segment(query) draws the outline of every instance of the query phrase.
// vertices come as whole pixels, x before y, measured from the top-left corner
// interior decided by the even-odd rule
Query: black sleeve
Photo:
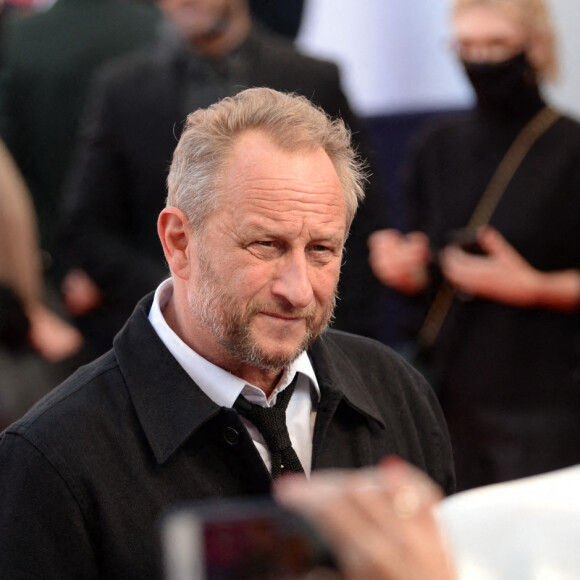
[[[0,577],[13,580],[28,580],[32,578],[51,578],[62,580],[87,580],[99,578],[97,566],[84,519],[73,492],[53,466],[36,447],[19,435],[12,433],[5,433],[0,441],[0,535]]]
[[[106,74],[96,77],[90,92],[70,173],[66,182],[62,212],[61,236],[68,253],[71,264],[85,270],[107,296],[115,302],[132,307],[145,291],[154,288],[167,273],[163,263],[155,260],[139,246],[132,228],[135,217],[129,201],[129,194],[132,183],[131,170],[122,146],[124,141],[121,135],[123,125],[114,103],[114,92],[109,91]]]

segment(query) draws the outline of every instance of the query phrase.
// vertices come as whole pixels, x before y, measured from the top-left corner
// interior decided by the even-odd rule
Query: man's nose
[[[272,294],[283,298],[295,308],[305,308],[310,305],[314,297],[312,285],[310,278],[309,266],[306,257],[303,252],[293,252],[285,255],[278,264],[275,280],[272,285]]]

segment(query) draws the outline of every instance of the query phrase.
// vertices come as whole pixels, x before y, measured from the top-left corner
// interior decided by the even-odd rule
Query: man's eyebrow
[[[256,223],[250,223],[245,226],[244,231],[247,235],[261,235],[274,236],[279,235],[274,232],[272,228]]]

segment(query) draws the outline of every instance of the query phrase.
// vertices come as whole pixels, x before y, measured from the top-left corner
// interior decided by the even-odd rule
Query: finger
[[[323,505],[333,502],[342,491],[344,483],[348,476],[348,472],[343,470],[327,470],[318,472],[309,480],[301,476],[288,474],[275,480],[273,486],[273,492],[276,500],[286,507],[297,511],[305,515],[316,512]]]
[[[395,229],[383,229],[372,233],[367,240],[368,247],[372,250],[381,251],[386,247],[398,244],[403,240],[403,236],[401,232]]]
[[[432,261],[432,255],[428,238],[418,231],[409,235],[407,239],[407,246],[416,261],[426,265]],[[421,235],[418,237],[414,236],[415,233]]]
[[[429,239],[427,235],[423,232],[419,231],[412,231],[406,235],[407,240],[412,243],[420,246],[428,248],[429,244]]]
[[[441,269],[446,276],[450,271],[452,271],[457,263],[461,263],[461,261],[465,254],[462,250],[455,246],[448,246],[440,250],[438,257],[439,264]]]
[[[441,569],[446,567],[446,557],[441,545],[437,526],[430,509],[434,500],[440,497],[439,489],[422,473],[402,462],[391,459],[381,463],[379,469],[369,469],[352,472],[336,471],[315,473],[309,483],[302,478],[282,479],[274,483],[275,494],[287,506],[301,513],[315,524],[333,547],[346,578],[364,578],[368,580],[397,578],[424,579],[434,566]]]
[[[490,226],[488,226],[482,230],[478,238],[480,245],[487,254],[492,255],[503,255],[508,256],[510,255],[519,256],[518,252],[513,247],[503,236],[498,230]]]
[[[484,270],[488,270],[489,264],[489,257],[474,256],[454,247],[448,247],[440,253],[440,268],[445,279],[458,289],[467,292],[472,292],[474,286],[481,277]]]
[[[437,488],[427,477],[408,469],[405,463],[400,466],[391,466],[385,471],[375,470],[372,478],[349,479],[340,503],[335,504],[326,514],[326,537],[337,546],[339,559],[345,569],[350,571],[353,578],[424,578],[425,574],[409,575],[410,569],[423,561],[429,562],[423,572],[432,565],[432,554],[442,552],[438,528],[432,512],[434,502],[439,500],[440,495]]]
[[[423,501],[430,503],[440,501],[443,497],[443,492],[439,487],[426,473],[396,456],[387,456],[379,463],[377,472],[379,477],[386,481],[387,487],[394,489],[404,486],[412,486],[421,489],[424,494]]]
[[[348,520],[352,526],[355,520],[359,534],[364,529],[383,528],[386,522],[398,520],[408,520],[425,512],[441,499],[442,495],[438,487],[423,473],[400,460],[390,459],[380,465],[380,469],[369,469],[353,472],[333,471],[317,473],[310,481],[300,478],[283,478],[275,484],[275,496],[286,506],[297,510],[303,514],[321,520],[340,529],[342,521]]]

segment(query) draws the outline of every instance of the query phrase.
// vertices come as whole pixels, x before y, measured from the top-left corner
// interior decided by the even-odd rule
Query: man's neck
[[[265,370],[240,364],[240,367],[234,370],[226,369],[233,374],[241,378],[249,384],[257,387],[264,392],[267,398],[269,399],[276,386],[277,386],[284,371],[284,369],[276,370]]]

